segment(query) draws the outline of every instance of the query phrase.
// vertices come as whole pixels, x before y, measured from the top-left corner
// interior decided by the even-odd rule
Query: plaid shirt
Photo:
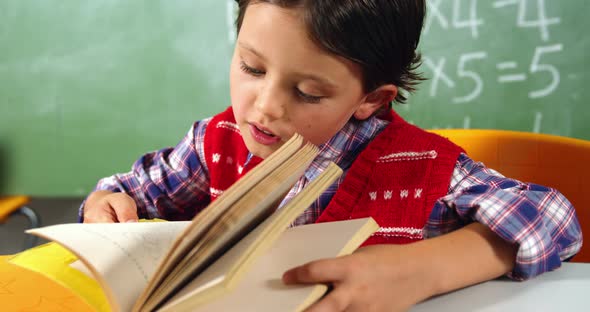
[[[436,201],[424,231],[425,237],[435,237],[452,231],[474,221],[485,225],[505,240],[519,245],[515,268],[508,276],[517,279],[525,279],[560,267],[561,261],[571,257],[580,249],[582,241],[580,228],[573,207],[565,197],[554,189],[510,179],[461,153],[456,163],[447,195]],[[143,155],[134,165],[131,172],[110,176],[99,181],[96,190],[108,190],[127,193],[136,200],[139,218],[166,218],[170,213],[189,219],[209,204],[208,172],[204,155],[204,133],[210,118],[195,123],[188,133],[176,147],[164,149]],[[362,122],[350,122],[329,141],[321,146],[319,155],[289,192],[281,206],[298,193],[312,180],[324,170],[330,161],[334,162],[344,170],[342,177],[330,187],[300,216],[296,219],[293,225],[313,223],[332,198],[357,155],[369,141],[386,126],[388,122],[375,118]],[[80,210],[81,221],[83,204]]]

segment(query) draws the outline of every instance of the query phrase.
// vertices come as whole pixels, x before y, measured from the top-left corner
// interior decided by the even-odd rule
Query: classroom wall
[[[3,0],[0,6],[0,194],[24,193],[44,197],[71,196],[78,197],[88,193],[100,177],[127,170],[142,153],[177,143],[194,121],[219,111],[229,104],[228,87],[228,68],[234,42],[235,4],[233,0],[173,0],[147,1],[113,0],[95,1],[55,0],[37,1]],[[538,132],[590,139],[588,97],[588,58],[589,40],[585,33],[589,26],[584,2],[575,1],[540,0],[429,0],[428,14],[420,47],[424,62],[420,69],[428,79],[407,104],[395,108],[409,121],[426,128],[495,128]]]

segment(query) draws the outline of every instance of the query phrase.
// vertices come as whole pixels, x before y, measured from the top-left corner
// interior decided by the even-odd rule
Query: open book
[[[324,285],[310,285],[284,286],[280,280],[283,272],[290,268],[313,260],[351,253],[371,235],[379,226],[370,218],[308,225],[287,229],[290,224],[329,186],[340,176],[342,170],[332,163],[313,181],[296,196],[277,210],[277,205],[317,155],[317,148],[296,135],[278,150],[245,175],[191,221],[183,222],[150,222],[103,224],[63,224],[26,231],[58,243],[73,253],[80,260],[74,266],[98,281],[112,311],[215,311],[236,310],[267,311],[304,309],[322,296],[328,288]]]

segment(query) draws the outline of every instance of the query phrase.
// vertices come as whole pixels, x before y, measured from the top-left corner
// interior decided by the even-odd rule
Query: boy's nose
[[[280,96],[277,92],[273,92],[272,88],[264,88],[259,94],[256,100],[255,105],[256,109],[263,114],[269,118],[273,120],[282,118],[285,114],[286,108],[285,99]]]

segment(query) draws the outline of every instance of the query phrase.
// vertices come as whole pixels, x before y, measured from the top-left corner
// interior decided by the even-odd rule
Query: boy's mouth
[[[276,143],[280,141],[280,137],[271,132],[270,130],[259,125],[255,124],[250,124],[249,127],[250,133],[254,139],[254,140],[260,144],[267,145],[271,145]]]
[[[273,136],[276,136],[272,133],[266,130],[261,129],[257,127],[257,129],[267,135],[275,137]]]

